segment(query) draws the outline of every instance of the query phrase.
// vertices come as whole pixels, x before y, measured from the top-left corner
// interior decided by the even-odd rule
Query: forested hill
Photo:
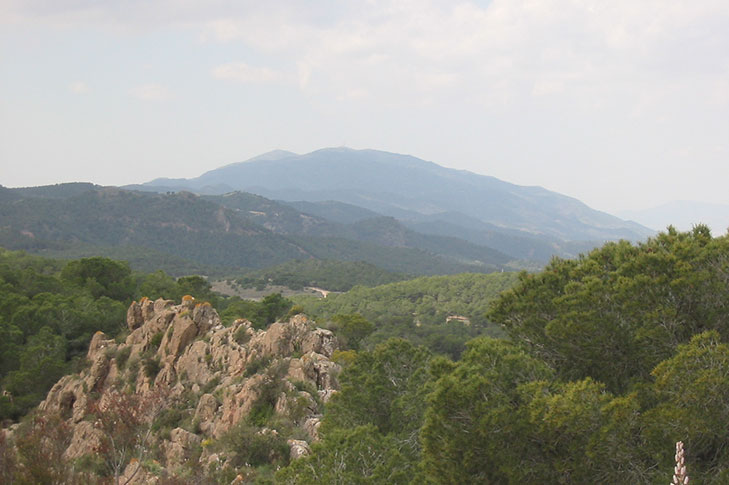
[[[433,350],[456,357],[460,355],[468,338],[484,334],[498,336],[503,335],[501,328],[488,320],[485,316],[490,304],[505,290],[513,286],[518,278],[518,273],[466,274],[424,277],[382,285],[371,288],[358,286],[343,294],[330,294],[327,298],[299,297],[293,298],[307,313],[319,320],[326,321],[336,315],[359,314],[374,324],[374,333],[368,336],[365,343],[370,346],[392,337],[401,337],[426,346]]]
[[[210,265],[247,266],[262,267],[285,260],[310,255],[303,247],[260,226],[233,211],[203,200],[189,193],[164,194],[139,193],[112,188],[105,188],[86,191],[59,199],[42,197],[26,197],[3,203],[0,210],[0,244],[17,249],[34,249],[71,247],[78,244],[107,247],[122,246],[148,248],[179,257]]]
[[[489,272],[503,268],[514,259],[493,249],[450,237],[419,234],[391,219],[383,218],[347,225],[330,222],[299,212],[292,208],[251,194],[233,193],[226,197],[207,199],[187,192],[160,194],[98,187],[87,184],[62,184],[57,186],[17,189],[0,189],[0,244],[8,248],[50,252],[54,255],[76,257],[95,255],[129,258],[139,268],[153,263],[166,270],[207,266],[207,274],[225,267],[230,274],[237,268],[262,268],[295,259],[321,259],[368,262],[385,270],[413,274],[448,274],[469,271]],[[150,250],[160,257],[143,258],[144,251]]]

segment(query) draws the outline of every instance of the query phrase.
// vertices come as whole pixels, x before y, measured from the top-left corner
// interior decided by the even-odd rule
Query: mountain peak
[[[331,200],[354,205],[382,214],[402,219],[417,215],[431,215],[441,213],[459,213],[498,227],[510,228],[530,234],[540,234],[566,240],[601,240],[625,238],[636,240],[651,234],[650,230],[591,209],[575,199],[540,188],[518,186],[492,177],[444,167],[412,156],[369,149],[354,149],[344,146],[323,148],[303,155],[278,150],[238,163],[207,172],[198,178],[178,184],[196,192],[206,188],[208,193],[215,193],[210,188],[223,184],[233,190],[242,190],[278,200],[317,202]]]

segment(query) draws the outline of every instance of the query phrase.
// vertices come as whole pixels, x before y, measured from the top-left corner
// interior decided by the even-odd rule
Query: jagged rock
[[[42,412],[59,414],[73,428],[73,439],[65,455],[72,459],[100,448],[102,435],[89,419],[91,392],[95,393],[99,408],[103,410],[114,392],[136,393],[143,402],[161,391],[168,407],[184,405],[186,409],[176,408],[193,419],[199,435],[176,427],[165,440],[158,435],[152,437],[165,460],[159,466],[171,473],[193,455],[190,450],[203,448],[198,466],[208,469],[210,464],[219,469],[230,466],[226,453],[210,454],[202,437],[219,438],[246,418],[262,397],[266,397],[276,413],[287,416],[300,424],[315,441],[318,437],[320,399],[325,401],[338,389],[337,378],[341,368],[329,359],[337,344],[336,337],[327,330],[317,328],[305,315],[298,315],[285,322],[274,323],[266,330],[255,330],[247,320],[238,320],[228,327],[223,326],[217,313],[209,304],[197,302],[187,296],[179,306],[168,300],[159,299],[153,302],[146,299],[131,304],[127,313],[127,323],[130,333],[124,343],[118,344],[99,332],[91,340],[88,355],[92,365],[77,375],[63,377],[53,387],[39,407]],[[158,478],[140,468],[129,483],[155,483]],[[304,441],[291,444],[292,459],[307,454],[308,446]],[[130,478],[138,466],[132,463],[124,471],[125,479]],[[204,392],[197,402],[189,400],[204,388]],[[277,394],[273,398],[268,394],[273,388]],[[259,433],[272,433],[276,431],[263,429]]]
[[[314,442],[319,440],[319,429],[321,425],[321,416],[313,416],[306,419],[303,426],[306,431]]]
[[[211,394],[203,394],[198,402],[194,417],[194,421],[197,422],[200,429],[203,433],[210,434],[213,427],[213,420],[219,405],[217,399]]]
[[[333,333],[329,330],[317,328],[305,336],[303,339],[301,348],[303,353],[313,352],[324,355],[329,359],[338,346],[337,340]]]
[[[175,365],[176,374],[185,377],[185,380],[202,386],[212,378],[212,373],[210,368],[207,364],[212,361],[212,356],[208,344],[201,340],[197,340],[191,344],[177,361]]]
[[[89,345],[89,349],[87,353],[87,357],[91,362],[96,358],[100,351],[106,352],[107,350],[111,351],[115,351],[117,346],[113,339],[107,339],[105,334],[101,331],[97,331],[94,335]]]
[[[81,421],[74,426],[71,442],[64,454],[65,458],[70,459],[75,459],[94,452],[100,449],[102,443],[103,435],[102,431],[94,427],[93,423],[86,421]]]
[[[174,429],[170,432],[170,441],[166,442],[164,446],[165,459],[167,468],[173,469],[183,465],[192,457],[194,449],[201,441],[201,438],[193,433],[178,427]]]
[[[120,483],[125,483],[131,485],[154,485],[159,482],[159,478],[146,471],[140,464],[136,458],[133,458],[125,468],[120,478]]]
[[[311,454],[311,450],[307,442],[302,440],[297,440],[291,439],[286,442],[290,448],[290,459],[295,460],[304,456]]]
[[[242,387],[235,393],[231,393],[224,399],[221,407],[222,415],[215,425],[214,436],[219,437],[247,416],[255,403],[261,394],[262,388],[265,383],[269,378],[266,375],[256,374],[245,381]]]
[[[89,370],[88,375],[84,381],[88,390],[93,391],[98,391],[102,387],[110,369],[110,360],[108,356],[103,353],[97,353],[92,361],[92,364]]]
[[[338,388],[338,384],[336,378],[341,371],[341,367],[337,364],[331,361],[324,355],[312,351],[301,357],[302,367],[307,378],[313,381],[320,390],[329,390]]]
[[[84,388],[84,381],[77,376],[72,375],[70,376],[65,376],[54,385],[49,392],[45,400],[39,404],[39,409],[50,414],[59,414],[62,418],[70,419],[72,423],[78,423],[83,420],[87,412],[87,407],[88,399],[86,390]]]
[[[128,329],[132,331],[138,328],[144,323],[144,319],[142,315],[142,311],[141,304],[134,301],[128,309],[126,320]]]

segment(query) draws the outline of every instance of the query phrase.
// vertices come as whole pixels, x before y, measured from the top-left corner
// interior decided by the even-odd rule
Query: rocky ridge
[[[318,439],[317,432],[323,404],[336,392],[339,366],[330,359],[337,348],[337,339],[330,331],[318,327],[302,313],[284,322],[273,323],[265,330],[255,330],[247,320],[238,320],[226,328],[214,308],[186,295],[180,304],[161,299],[154,301],[147,299],[132,303],[127,312],[128,337],[120,343],[99,332],[92,338],[88,352],[89,367],[78,374],[65,376],[55,384],[39,407],[42,413],[60,415],[72,429],[72,438],[64,455],[69,460],[99,453],[105,442],[105,432],[99,417],[114,406],[120,396],[133,396],[140,407],[135,412],[150,438],[137,458],[126,464],[123,474],[133,483],[156,483],[160,475],[175,476],[185,467],[222,468],[236,466],[229,452],[217,445],[239,426],[251,426],[258,435],[273,434],[280,440],[288,439],[289,460],[309,454],[309,443]],[[266,425],[276,418],[295,431],[289,436],[278,436],[280,432]],[[153,459],[154,467],[142,466],[142,461]]]

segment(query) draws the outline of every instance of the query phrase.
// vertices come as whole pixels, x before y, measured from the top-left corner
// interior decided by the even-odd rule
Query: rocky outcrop
[[[73,429],[73,437],[65,455],[71,459],[96,452],[104,446],[104,430],[99,426],[98,413],[104,413],[106,396],[122,394],[139,398],[133,402],[148,403],[151,397],[162,396],[164,402],[156,412],[138,411],[146,420],[139,425],[151,430],[152,448],[159,450],[158,466],[170,473],[193,462],[200,467],[208,467],[212,461],[224,459],[225,452],[209,448],[240,423],[250,423],[253,412],[259,420],[270,412],[309,434],[309,441],[316,440],[323,405],[336,390],[339,366],[329,359],[337,348],[337,339],[330,331],[319,328],[304,315],[296,315],[287,321],[274,323],[265,330],[257,330],[245,319],[224,327],[215,309],[190,297],[184,297],[180,305],[168,300],[142,300],[131,305],[127,313],[128,336],[122,341],[111,339],[99,331],[91,340],[87,357],[90,365],[79,374],[64,377],[56,383],[40,406],[42,412],[60,414]],[[125,474],[134,474],[131,483],[154,483],[157,475],[132,464],[126,467]],[[311,451],[306,440],[288,440],[292,460]]]

